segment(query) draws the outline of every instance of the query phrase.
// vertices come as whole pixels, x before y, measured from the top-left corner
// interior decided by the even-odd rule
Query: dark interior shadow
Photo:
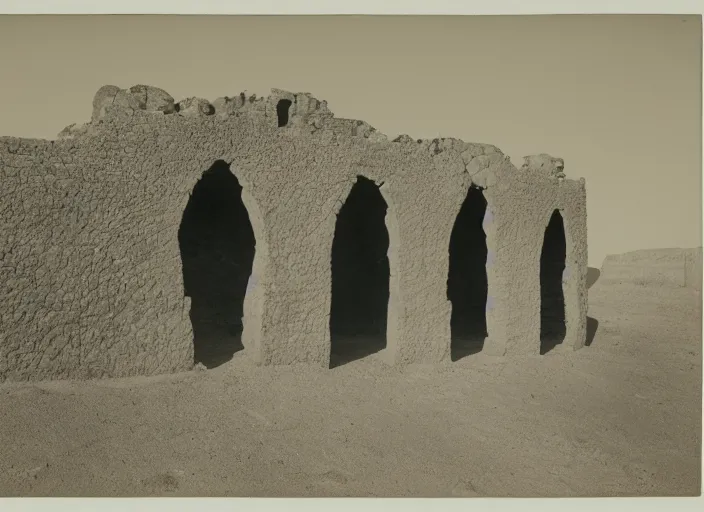
[[[565,312],[565,304],[563,286],[563,276],[566,260],[566,240],[563,219],[558,209],[552,215],[545,232],[540,264],[541,306],[541,328],[540,335],[541,343],[540,354],[546,354],[564,341],[566,333]]]
[[[471,186],[456,218],[450,239],[449,254],[449,268],[447,284],[447,296],[452,305],[451,322],[451,360],[456,361],[464,357],[481,352],[487,335],[486,310],[488,287],[487,273],[486,269],[488,252],[483,224],[487,203],[481,189]]]
[[[243,348],[241,341],[244,297],[254,258],[255,240],[247,211],[241,199],[242,188],[226,162],[219,161],[206,171],[195,186],[184,212],[178,236],[182,260],[185,295],[191,298],[190,316],[194,334],[194,363],[201,363],[208,368],[214,368],[230,360],[236,352]]]
[[[591,267],[588,267],[587,272],[587,289],[591,288],[598,280],[600,276],[600,269],[595,268]]]
[[[331,346],[331,368],[359,359],[380,351],[386,347],[386,332],[389,295],[389,262],[388,258],[389,238],[385,222],[387,205],[376,184],[360,175],[338,215],[332,247],[332,290],[330,324]]]
[[[291,100],[283,99],[278,102],[277,107],[278,127],[283,127],[287,125],[289,121],[289,110],[292,104]]]
[[[587,318],[586,335],[586,339],[585,346],[590,347],[592,344],[599,326],[599,321],[596,319],[588,316]]]

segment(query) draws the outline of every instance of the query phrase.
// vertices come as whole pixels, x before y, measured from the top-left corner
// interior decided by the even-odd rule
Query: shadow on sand
[[[585,346],[590,347],[593,342],[600,323],[597,319],[587,316],[587,324],[586,328],[587,332]],[[588,267],[587,274],[587,289],[590,289],[598,280],[601,273],[600,269],[592,267]]]
[[[587,289],[589,289],[597,282],[599,278],[601,273],[600,269],[595,268],[591,267],[588,267],[587,274]]]
[[[597,319],[587,316],[587,324],[586,328],[587,332],[585,346],[590,347],[594,339],[599,326],[599,322]]]

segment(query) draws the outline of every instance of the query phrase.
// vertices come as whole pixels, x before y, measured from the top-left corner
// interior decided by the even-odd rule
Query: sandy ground
[[[423,496],[610,496],[699,495],[701,487],[701,318],[699,294],[691,290],[597,285],[590,289],[590,317],[599,321],[591,346],[576,352],[559,352],[518,360],[475,355],[441,367],[387,368],[378,354],[329,370],[298,367],[251,368],[240,351],[232,362],[215,369],[161,377],[73,383],[7,384],[0,386],[0,490],[3,496]]]

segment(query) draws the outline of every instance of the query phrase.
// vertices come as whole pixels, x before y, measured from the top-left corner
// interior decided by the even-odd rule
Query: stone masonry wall
[[[324,103],[308,95],[274,90],[268,99],[240,96],[209,101],[193,98],[177,103],[162,90],[142,85],[125,91],[108,85],[96,93],[92,122],[64,130],[56,141],[0,138],[0,380],[107,377],[146,375],[187,370],[193,367],[193,331],[189,317],[190,299],[185,297],[178,231],[188,199],[200,177],[219,159],[228,163],[239,182],[257,244],[244,307],[244,348],[255,364],[328,364],[330,355],[331,251],[337,214],[359,175],[376,182],[387,204],[390,277],[386,359],[390,364],[437,363],[449,360],[451,305],[447,298],[448,250],[453,224],[471,184],[481,187],[488,204],[484,224],[488,247],[487,352],[499,355],[538,353],[540,342],[540,256],[546,226],[556,208],[563,216],[567,241],[566,269],[563,274],[567,331],[563,346],[574,350],[584,345],[586,322],[586,201],[584,181],[565,180],[562,161],[543,154],[528,158],[519,170],[496,147],[453,139],[415,140],[403,135],[392,142],[364,122],[335,118]],[[279,127],[280,100],[291,101],[286,125]]]

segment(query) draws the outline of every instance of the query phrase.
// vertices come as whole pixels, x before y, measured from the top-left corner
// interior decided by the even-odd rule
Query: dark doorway
[[[289,120],[289,109],[292,104],[291,100],[283,99],[277,103],[277,107],[278,127],[283,127],[287,125]]]
[[[566,251],[566,242],[563,219],[558,209],[552,215],[545,232],[540,264],[541,308],[541,329],[540,333],[541,343],[540,353],[545,354],[563,342],[566,333],[565,314],[565,305],[563,287],[563,273],[565,269]]]
[[[451,324],[451,357],[454,362],[463,357],[480,352],[487,336],[486,309],[488,286],[486,266],[488,253],[483,223],[487,202],[480,188],[471,186],[455,221],[450,240],[449,255],[449,271],[447,285],[447,295],[452,305]]]
[[[377,185],[372,181],[360,176],[338,214],[332,248],[332,291],[330,324],[331,340],[331,367],[335,367],[382,350],[386,347],[386,332],[389,295],[389,262],[388,258],[389,238],[385,222],[387,206]]]
[[[241,341],[243,305],[248,280],[251,273],[255,247],[255,239],[247,211],[241,199],[242,188],[226,162],[218,161],[205,172],[194,188],[190,199],[185,209],[178,235],[182,260],[185,295],[191,298],[190,316],[194,333],[194,353],[195,363],[201,363],[208,368],[216,367],[230,360],[236,351],[243,349]]]

